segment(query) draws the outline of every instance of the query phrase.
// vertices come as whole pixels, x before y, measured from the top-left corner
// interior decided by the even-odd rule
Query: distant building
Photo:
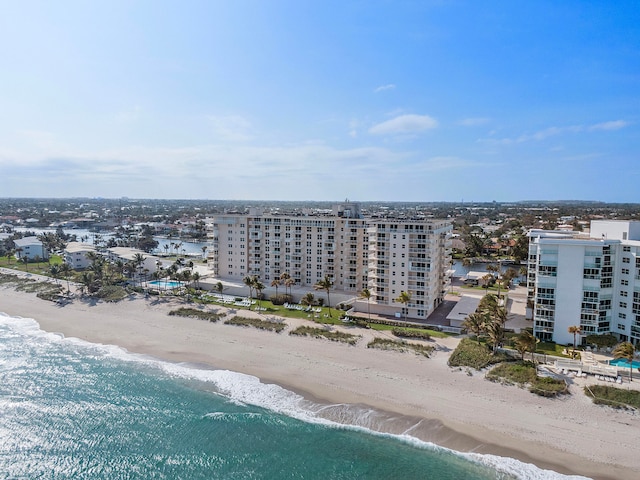
[[[258,276],[267,287],[286,272],[301,291],[311,291],[317,282],[328,276],[331,280],[337,297],[348,299],[356,311],[414,318],[424,320],[443,299],[449,283],[447,272],[450,267],[451,250],[449,238],[452,226],[449,220],[366,218],[362,215],[359,203],[346,202],[334,206],[331,211],[293,215],[267,214],[256,208],[250,209],[248,215],[236,214],[219,215],[211,218],[213,245],[208,252],[210,267],[216,277],[237,281],[251,275]],[[394,301],[404,291],[410,293],[411,299],[407,306]],[[368,302],[357,299],[365,288],[372,294]]]
[[[640,341],[640,221],[597,221],[593,220],[589,235],[576,232],[536,230],[530,230],[528,278],[529,297],[533,302],[534,333],[539,339],[565,344],[573,343],[573,334],[568,332],[569,326],[580,326],[582,336],[594,334],[613,334],[622,341],[629,341],[637,345]]]
[[[34,260],[38,259],[45,260],[49,259],[49,254],[41,241],[36,236],[32,236],[14,240],[14,242],[16,249],[15,256],[19,259],[27,258],[29,260]]]
[[[91,262],[87,256],[90,253],[95,253],[96,250],[94,246],[89,244],[78,242],[69,242],[64,250],[64,260],[70,267],[76,270],[80,270],[85,269],[91,265]]]
[[[142,255],[144,259],[139,269],[136,273],[139,276],[144,273],[150,274],[158,270],[160,259],[141,250],[127,247],[115,247],[111,248],[108,248],[106,255],[109,261],[116,263],[121,260],[124,263],[135,261],[138,254]]]

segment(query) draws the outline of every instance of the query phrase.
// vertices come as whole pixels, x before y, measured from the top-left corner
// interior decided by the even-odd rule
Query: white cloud
[[[427,115],[422,115],[408,114],[398,116],[390,120],[375,125],[369,129],[369,133],[375,135],[391,135],[414,134],[426,130],[435,128],[438,126],[438,122],[433,118]]]
[[[490,139],[481,139],[482,142],[493,144],[500,144],[504,145],[517,144],[532,141],[541,141],[553,137],[565,134],[599,130],[606,131],[610,131],[620,129],[629,125],[629,122],[622,120],[616,120],[590,125],[575,125],[560,127],[555,126],[540,130],[532,134],[524,134],[514,138]]]
[[[242,142],[250,140],[252,138],[251,131],[252,126],[250,121],[239,115],[217,116],[211,115],[207,117],[212,127],[213,132],[219,140],[235,142]]]
[[[487,124],[490,120],[489,118],[483,117],[474,117],[470,118],[466,118],[459,121],[458,124],[462,126],[477,126]]]
[[[388,85],[383,85],[378,87],[373,91],[376,93],[377,93],[388,90],[392,90],[396,88],[396,85],[394,84],[386,84]]]
[[[597,124],[590,126],[588,130],[617,130],[626,127],[630,123],[623,120],[617,120],[615,121],[610,121]]]

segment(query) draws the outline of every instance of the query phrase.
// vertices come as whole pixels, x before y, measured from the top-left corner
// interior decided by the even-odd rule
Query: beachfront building
[[[582,337],[594,334],[613,334],[623,341],[629,341],[637,345],[640,340],[640,221],[592,221],[589,234],[561,231],[530,230],[528,292],[533,305],[534,334],[542,340],[565,344],[573,344],[573,334],[568,332],[569,326],[580,326]]]
[[[452,228],[450,221],[409,220],[365,218],[358,203],[346,202],[334,206],[330,211],[291,215],[265,212],[256,208],[250,209],[247,215],[234,214],[218,215],[211,219],[213,241],[208,261],[215,277],[240,282],[247,276],[256,275],[267,287],[284,274],[288,274],[300,292],[312,291],[315,284],[326,276],[331,279],[337,298],[349,299],[355,310],[390,315],[403,315],[403,306],[408,318],[425,318],[442,300],[448,284],[447,270],[450,264],[450,248],[448,238]],[[411,301],[405,305],[395,302],[402,290],[411,293]],[[368,304],[356,301],[365,288],[372,292]]]
[[[137,266],[135,274],[139,277],[146,277],[159,269],[162,264],[160,259],[141,250],[135,248],[125,247],[115,247],[107,249],[106,254],[107,259],[111,262],[114,263],[122,262],[123,264],[130,263],[136,263],[138,258],[142,258],[142,262]]]
[[[82,270],[87,268],[91,265],[90,254],[96,252],[95,246],[80,242],[69,242],[63,251],[64,260],[73,270]]]
[[[41,260],[47,260],[49,257],[49,253],[40,240],[35,235],[14,240],[15,250],[15,255],[17,259],[22,260],[26,258],[28,261]]]

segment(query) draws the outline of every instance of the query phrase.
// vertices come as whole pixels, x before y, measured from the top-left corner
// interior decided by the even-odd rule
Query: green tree
[[[65,262],[60,265],[60,272],[65,280],[66,280],[67,286],[67,293],[70,293],[70,282],[69,278],[72,272],[72,270],[69,264]]]
[[[255,289],[257,297],[258,297],[258,305],[259,309],[261,309],[261,305],[262,293],[265,288],[265,285],[256,277],[254,277],[253,288]]]
[[[49,274],[54,278],[56,285],[59,285],[59,280],[61,273],[60,269],[60,265],[56,264],[49,266]]]
[[[309,292],[303,296],[301,300],[301,304],[309,307],[315,304],[315,298],[313,294],[314,293]]]
[[[372,295],[369,289],[368,288],[364,288],[360,294],[360,298],[366,299],[367,303],[368,319],[370,323],[371,318],[370,317],[370,299]]]
[[[573,325],[568,327],[568,333],[573,334],[573,349],[575,352],[576,348],[576,336],[581,334],[581,327],[578,325]]]
[[[518,352],[521,353],[521,357],[524,361],[524,355],[528,352],[532,354],[533,361],[535,366],[535,357],[534,355],[539,339],[534,336],[529,330],[523,330],[518,336],[515,341],[515,347]]]
[[[275,288],[276,294],[276,298],[278,295],[278,288],[281,282],[279,278],[274,278],[271,282],[270,286]]]
[[[504,339],[504,328],[502,323],[494,320],[495,321],[490,321],[485,324],[486,333],[492,346],[492,351],[494,355],[498,347]]]
[[[314,286],[314,290],[324,290],[327,295],[327,306],[329,309],[329,315],[331,315],[330,296],[330,291],[333,286],[333,283],[328,275],[325,275],[323,279],[318,281]]]
[[[474,312],[466,317],[462,324],[462,327],[475,334],[476,338],[478,344],[480,344],[480,338],[481,334],[485,332],[485,325],[487,321],[487,314],[480,312]]]
[[[633,365],[632,363],[634,359],[635,355],[635,348],[633,344],[629,342],[620,342],[614,349],[612,353],[615,359],[625,359],[629,364],[629,381],[632,382]]]
[[[405,291],[401,291],[399,296],[395,299],[395,301],[404,305],[404,315],[405,321],[407,320],[408,310],[408,304],[410,303],[411,299],[411,295],[410,293]]]

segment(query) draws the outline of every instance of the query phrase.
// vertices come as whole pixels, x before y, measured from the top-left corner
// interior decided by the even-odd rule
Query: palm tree
[[[290,282],[287,281],[291,279],[291,278],[290,274],[287,272],[283,272],[280,276],[280,280],[284,283],[285,287],[285,296],[287,293],[287,287],[291,287],[293,284]],[[290,291],[289,294],[291,293]]]
[[[404,305],[406,306],[403,308],[404,312],[405,321],[407,320],[408,310],[408,304],[410,303],[411,299],[411,295],[410,293],[405,291],[401,291],[400,295],[395,300],[395,301]]]
[[[568,333],[573,334],[573,349],[575,352],[576,348],[576,336],[581,334],[581,327],[577,325],[573,325],[568,327]]]
[[[478,345],[480,344],[480,336],[485,330],[485,325],[487,322],[487,315],[481,312],[474,312],[466,317],[462,324],[463,327],[475,334]]]
[[[504,328],[502,324],[498,321],[490,321],[485,325],[485,329],[491,343],[493,353],[495,353],[498,347],[504,338]]]
[[[249,289],[249,300],[252,300],[253,290],[256,282],[258,281],[256,276],[247,276],[243,278],[243,282]]]
[[[254,277],[253,287],[256,291],[256,294],[258,298],[258,306],[260,310],[261,308],[261,303],[262,291],[265,289],[265,285],[256,277]]]
[[[49,267],[49,271],[50,275],[54,278],[56,285],[59,285],[59,282],[58,282],[60,274],[60,267],[58,264],[54,264]]]
[[[466,272],[466,276],[468,276],[470,269],[470,268],[473,264],[473,262],[468,258],[464,258],[462,261],[462,266],[465,268]]]
[[[70,284],[69,277],[72,271],[70,265],[65,262],[60,265],[60,272],[63,276],[65,279],[67,283],[67,292],[69,295],[70,291]]]
[[[203,258],[203,260],[206,259],[206,252],[208,248],[209,247],[205,245],[201,247]]]
[[[314,290],[322,290],[326,291],[327,297],[327,306],[329,309],[329,315],[331,315],[330,299],[329,294],[330,290],[333,286],[333,283],[327,274],[323,279],[318,281],[314,286]]]
[[[364,288],[360,294],[360,297],[367,300],[368,315],[368,319],[370,323],[370,299],[372,295],[369,289],[365,288]]]
[[[524,360],[524,355],[529,351],[532,355],[533,362],[535,366],[535,357],[534,355],[539,339],[534,336],[529,330],[523,330],[515,340],[515,345],[516,349],[520,352],[523,360]]]
[[[489,264],[488,266],[487,264],[486,270],[491,273],[491,274],[496,280],[496,281],[498,288],[498,299],[500,296],[500,269],[498,265],[493,264]]]
[[[199,281],[201,277],[200,273],[197,271],[193,273],[192,277],[195,283],[196,289],[198,289],[200,288],[199,283]]]
[[[309,292],[303,296],[301,300],[301,304],[307,306],[312,306],[315,302],[315,298],[313,294],[314,293]]]
[[[224,289],[222,282],[217,282],[215,286],[215,290],[220,294],[222,294]]]
[[[291,300],[292,294],[292,286],[295,285],[295,279],[289,277],[284,280],[285,287],[285,291],[288,287],[289,291],[289,300]]]
[[[633,362],[635,354],[635,348],[633,344],[629,342],[624,342],[617,344],[612,353],[615,359],[625,359],[629,364],[629,381],[632,381],[633,366]]]
[[[280,279],[278,278],[276,278],[272,280],[270,286],[275,288],[276,292],[276,298],[278,295],[278,288],[280,284]]]

